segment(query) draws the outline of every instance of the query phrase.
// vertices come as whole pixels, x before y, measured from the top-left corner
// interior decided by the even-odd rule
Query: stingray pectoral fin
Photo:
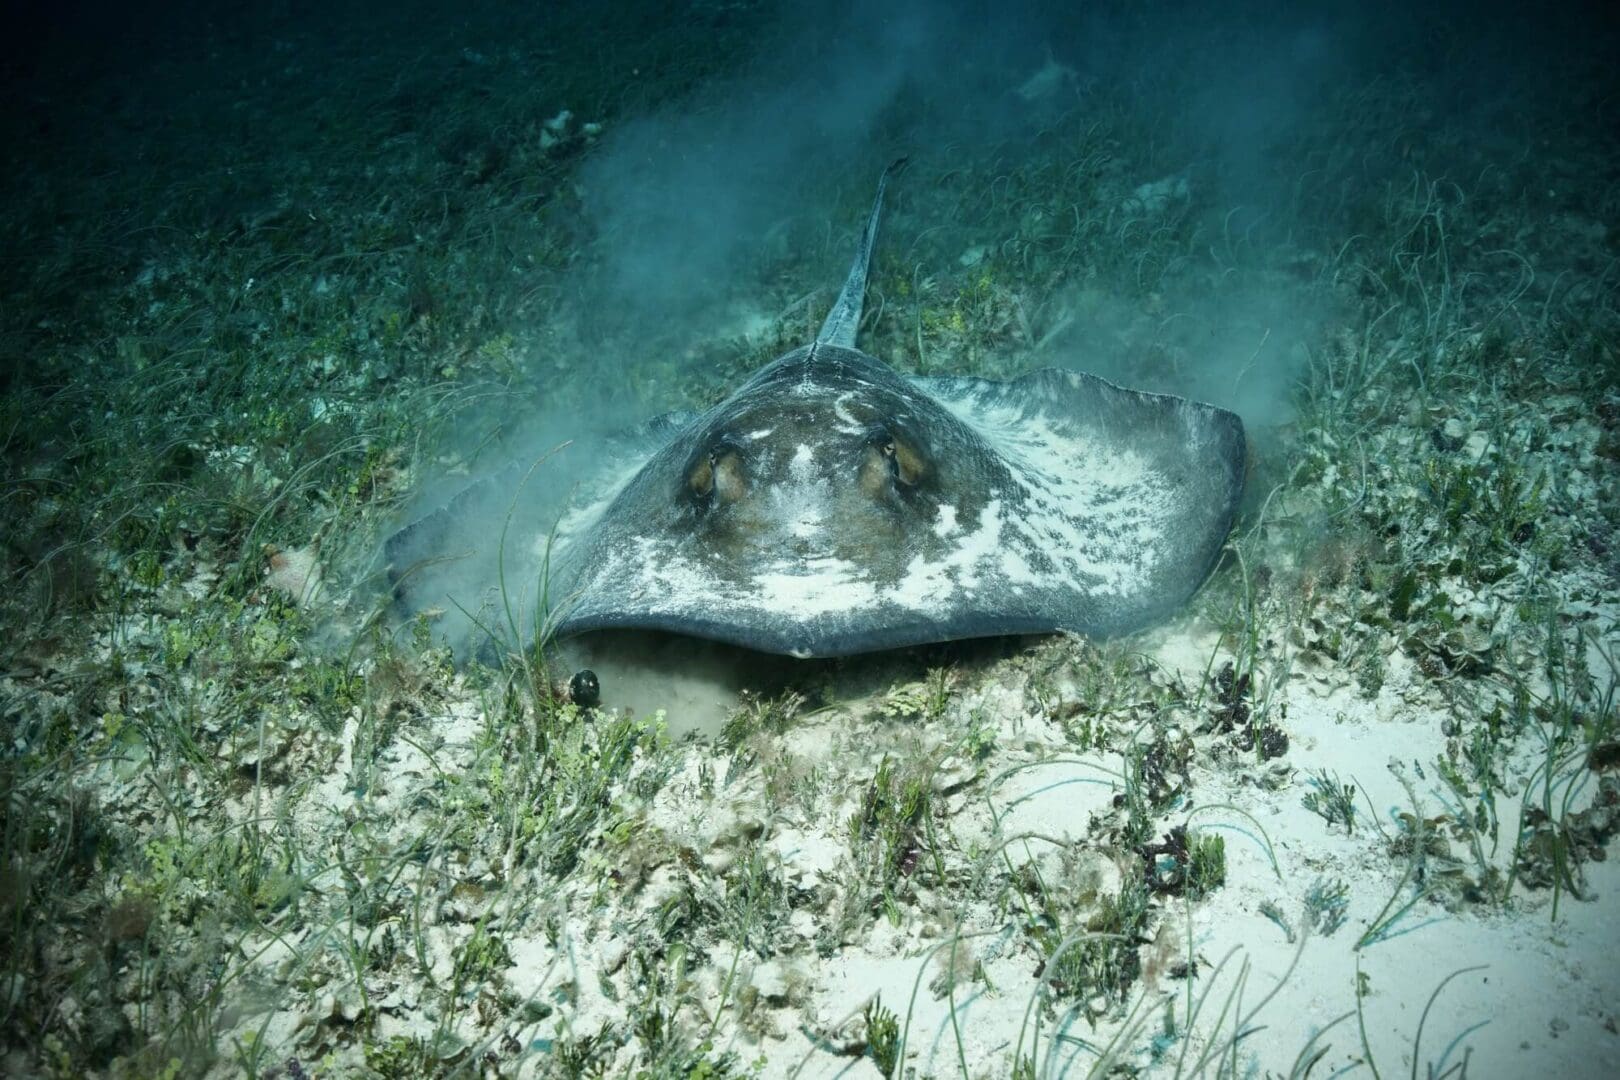
[[[1187,601],[1213,569],[1237,513],[1244,483],[1246,452],[1242,421],[1228,410],[1182,398],[1125,389],[1086,373],[1044,368],[1005,383],[971,378],[921,378],[914,382],[972,428],[1005,460],[1017,481],[1021,523],[1010,548],[1049,567],[1049,578],[1062,584],[1051,600],[1062,627],[1092,633],[1123,633],[1168,615]]]

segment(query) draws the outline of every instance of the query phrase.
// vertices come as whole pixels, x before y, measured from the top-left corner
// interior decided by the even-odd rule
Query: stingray
[[[396,602],[405,613],[439,610],[464,634],[569,635],[614,628],[667,631],[796,657],[825,657],[986,636],[1069,631],[1096,636],[1122,635],[1162,619],[1188,602],[1219,558],[1242,492],[1246,452],[1242,423],[1232,412],[1180,397],[1130,390],[1073,369],[1040,369],[1011,380],[903,375],[855,347],[867,278],[881,217],[886,171],[843,288],[814,341],[775,359],[707,412],[670,412],[617,434],[577,440],[532,465],[513,465],[481,481],[391,537],[386,549]]]

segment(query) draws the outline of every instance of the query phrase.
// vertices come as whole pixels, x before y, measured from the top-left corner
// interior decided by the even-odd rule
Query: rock
[[[628,954],[628,943],[623,939],[614,938],[609,940],[602,945],[598,951],[599,971],[604,974],[609,975],[617,973],[624,963]]]
[[[956,794],[976,778],[978,770],[973,764],[955,755],[940,764],[933,774],[933,785],[935,792],[941,795],[949,795]]]
[[[1431,431],[1431,438],[1437,449],[1448,452],[1454,452],[1462,447],[1468,436],[1468,430],[1460,419],[1452,417]]]
[[[1133,191],[1132,202],[1151,213],[1160,213],[1174,204],[1186,201],[1190,198],[1190,186],[1184,176],[1170,176],[1140,185]]]
[[[286,596],[299,606],[305,606],[319,599],[323,586],[321,570],[317,562],[314,544],[304,548],[284,551],[267,544],[265,551],[269,567],[264,581],[269,588]]]
[[[1066,85],[1072,85],[1078,77],[1074,69],[1059,63],[1049,55],[1046,62],[1013,91],[1025,103],[1031,103],[1051,97]]]
[[[758,965],[754,968],[751,983],[762,999],[772,1006],[779,1007],[788,1004],[789,982],[788,972],[780,961],[773,960]]]
[[[323,998],[322,1017],[348,1024],[352,1024],[357,1020],[361,1012],[361,1007],[358,996],[347,990],[340,993],[329,993]]]

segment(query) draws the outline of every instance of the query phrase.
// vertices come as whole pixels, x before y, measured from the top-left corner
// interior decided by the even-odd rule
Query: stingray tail
[[[873,209],[862,235],[857,253],[841,292],[816,337],[816,342],[853,348],[861,317],[871,257],[878,233],[885,187],[888,179],[904,165],[907,159],[903,157],[888,165],[880,179]]]

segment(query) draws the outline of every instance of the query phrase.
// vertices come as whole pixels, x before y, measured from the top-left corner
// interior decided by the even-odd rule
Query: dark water
[[[1314,287],[1345,244],[1375,231],[1409,182],[1454,215],[1458,238],[1475,216],[1501,224],[1449,251],[1456,275],[1513,276],[1490,249],[1517,251],[1536,271],[1521,308],[1602,278],[1614,251],[1614,23],[1595,6],[1260,4],[717,4],[619,4],[607,19],[592,5],[215,4],[194,13],[127,5],[14,8],[6,48],[6,339],[14,370],[36,378],[63,349],[98,347],[65,324],[150,273],[169,283],[186,268],[208,281],[207,311],[168,314],[214,332],[319,337],[320,319],[435,320],[448,335],[477,318],[479,334],[513,333],[517,364],[534,377],[595,385],[593,412],[622,402],[621,369],[649,369],[635,399],[714,393],[720,380],[686,370],[738,325],[738,306],[772,317],[837,279],[852,219],[879,166],[900,150],[918,162],[890,224],[895,275],[947,276],[972,252],[1018,278],[1040,358],[1266,410],[1280,407],[1301,346],[1344,300]],[[236,327],[217,292],[234,273],[236,288],[283,289],[300,316],[275,326]],[[878,321],[868,331],[902,363],[965,366],[957,357],[903,356],[908,327]],[[1079,280],[1088,294],[1061,329],[1042,323],[1042,300]],[[386,342],[334,361],[408,373],[414,361]],[[1130,222],[1121,206],[1137,191],[1169,212]],[[1221,275],[1259,263],[1277,275],[1221,290]],[[1179,315],[1182,327],[1143,330],[1146,314]],[[1157,371],[1155,347],[1187,358]]]

